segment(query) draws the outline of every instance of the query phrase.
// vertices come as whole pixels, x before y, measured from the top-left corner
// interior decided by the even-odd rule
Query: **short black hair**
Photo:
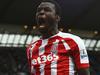
[[[61,8],[59,4],[58,5],[57,1],[53,0],[42,0],[41,3],[44,2],[49,2],[55,5],[55,10],[57,15],[61,16]]]

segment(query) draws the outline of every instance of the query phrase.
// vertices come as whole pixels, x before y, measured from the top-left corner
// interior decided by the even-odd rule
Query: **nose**
[[[43,8],[40,12],[40,15],[43,15],[45,12]]]

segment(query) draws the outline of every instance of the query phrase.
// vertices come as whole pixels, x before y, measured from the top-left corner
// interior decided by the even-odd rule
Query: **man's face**
[[[53,26],[56,21],[57,18],[56,17],[55,5],[49,2],[42,2],[38,7],[37,9],[36,16],[37,23],[41,30],[42,29],[47,29],[53,27],[55,26]]]

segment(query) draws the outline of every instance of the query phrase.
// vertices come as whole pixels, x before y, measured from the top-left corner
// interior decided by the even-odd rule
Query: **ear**
[[[60,17],[59,15],[56,15],[56,19],[58,23],[59,22],[61,18]]]

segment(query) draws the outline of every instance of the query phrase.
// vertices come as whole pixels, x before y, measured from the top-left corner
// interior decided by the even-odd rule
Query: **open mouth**
[[[43,17],[39,18],[38,19],[38,24],[41,25],[45,24],[46,22],[45,18],[41,18]]]

